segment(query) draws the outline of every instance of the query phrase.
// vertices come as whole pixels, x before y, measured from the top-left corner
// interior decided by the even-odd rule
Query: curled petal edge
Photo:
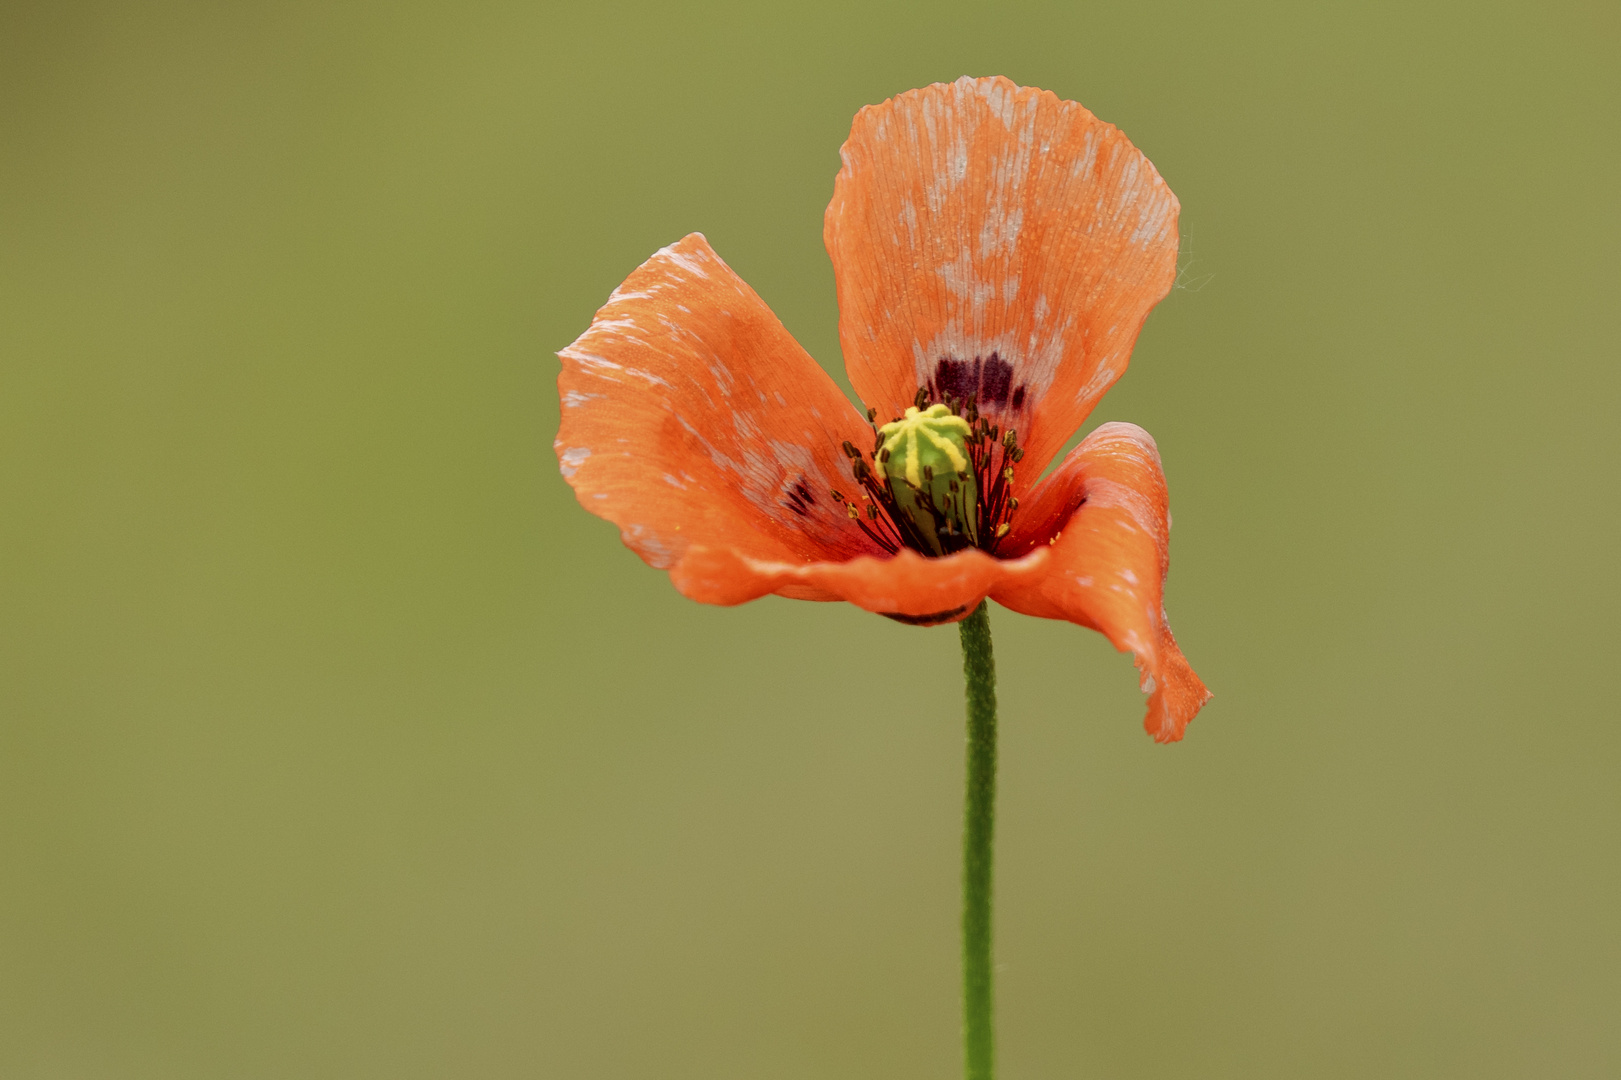
[[[1118,650],[1131,653],[1139,675],[1140,689],[1149,696],[1143,727],[1159,744],[1181,741],[1188,725],[1212,696],[1180,650],[1161,610],[1151,629],[1124,626],[1096,615],[1084,591],[1072,587],[1062,579],[1060,565],[1069,561],[1061,543],[1054,548],[1054,573],[1030,587],[1001,588],[989,594],[998,604],[1025,615],[1068,621],[1103,633]]]
[[[1110,422],[1088,435],[1031,497],[1027,522],[1032,531],[1009,538],[1014,552],[1031,545],[1049,550],[1054,558],[1040,580],[1013,582],[993,590],[990,596],[1005,607],[1030,615],[1069,621],[1102,632],[1117,649],[1133,653],[1143,691],[1150,695],[1143,727],[1158,743],[1176,742],[1211,695],[1182,654],[1169,627],[1163,607],[1163,587],[1169,567],[1168,549],[1170,521],[1165,483],[1157,448],[1148,433],[1135,425]]]

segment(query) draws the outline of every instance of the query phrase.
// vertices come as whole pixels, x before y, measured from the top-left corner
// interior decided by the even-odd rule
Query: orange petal
[[[1037,581],[1023,581],[991,591],[992,599],[1014,610],[1037,616],[1068,620],[1103,632],[1118,649],[1134,653],[1143,688],[1150,696],[1144,728],[1159,742],[1176,741],[1210,695],[1179,650],[1163,613],[1163,586],[1169,567],[1169,516],[1167,491],[1157,449],[1149,433],[1132,424],[1108,423],[1093,431],[1037,489],[1015,515],[1016,528],[1003,543],[1002,551],[1015,556],[1047,548],[1055,557],[1049,573]]]
[[[841,600],[910,624],[929,625],[960,620],[998,589],[1035,588],[1046,573],[1052,557],[1041,547],[1019,559],[1002,561],[974,548],[941,558],[929,558],[904,549],[892,558],[860,557],[843,562],[789,563],[755,559],[728,548],[693,546],[672,572],[673,583],[687,596],[708,603],[734,605],[773,593],[804,599]]]
[[[872,431],[824,371],[803,350],[759,297],[695,233],[653,255],[617,289],[581,338],[560,352],[562,416],[555,447],[563,474],[586,509],[620,525],[624,542],[655,567],[670,569],[691,544],[725,545],[761,559],[840,559],[878,550],[828,492],[854,490],[840,446],[844,440],[870,446]]]
[[[978,392],[980,408],[1003,427],[1019,429],[1026,451],[1025,476],[1037,477],[1124,369],[1142,322],[1175,281],[1178,202],[1149,161],[1116,129],[1077,104],[1000,78],[964,79],[938,84],[862,109],[854,121],[825,221],[824,237],[834,266],[840,312],[840,337],[849,375],[859,395],[886,418],[910,404],[918,386],[932,383],[940,394]]]

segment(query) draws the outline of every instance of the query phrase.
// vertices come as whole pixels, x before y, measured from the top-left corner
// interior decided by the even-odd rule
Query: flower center
[[[876,460],[901,516],[916,530],[925,550],[939,555],[968,546],[977,546],[977,477],[971,473],[967,441],[973,432],[965,419],[951,412],[944,404],[936,403],[921,411],[915,406],[907,408],[903,417],[877,429],[883,441]]]
[[[944,556],[973,546],[994,553],[998,541],[1010,531],[1009,521],[1019,502],[1010,494],[1015,465],[1023,456],[1013,429],[1005,433],[978,412],[975,398],[932,401],[930,388],[923,387],[903,415],[875,429],[874,449],[866,454],[847,441],[844,445],[864,508],[837,491],[830,492],[863,531],[891,554],[906,546],[927,556]],[[875,410],[868,409],[869,422],[875,421]]]

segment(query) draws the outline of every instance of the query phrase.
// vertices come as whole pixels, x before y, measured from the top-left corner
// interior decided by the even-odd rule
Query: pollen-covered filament
[[[904,415],[874,429],[876,443],[868,454],[845,442],[861,505],[835,490],[830,495],[846,505],[848,516],[884,549],[892,554],[904,546],[929,556],[942,556],[974,546],[993,553],[999,540],[1009,532],[1009,520],[1019,504],[1010,492],[1016,463],[1024,456],[1011,429],[1005,433],[978,412],[974,399],[930,402],[928,389],[921,389]]]

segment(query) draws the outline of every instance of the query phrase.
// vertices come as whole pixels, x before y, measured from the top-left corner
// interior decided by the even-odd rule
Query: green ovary
[[[971,429],[967,421],[942,404],[933,404],[923,411],[910,406],[902,418],[879,428],[884,440],[878,463],[905,523],[925,549],[939,556],[977,544],[978,489],[966,442]]]

